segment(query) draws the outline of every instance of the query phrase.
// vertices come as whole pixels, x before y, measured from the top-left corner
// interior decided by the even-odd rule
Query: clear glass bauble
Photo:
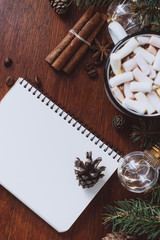
[[[144,25],[144,21],[143,23],[140,23],[139,18],[135,17],[135,14],[131,12],[130,8],[130,4],[128,0],[114,0],[109,6],[107,11],[108,23],[109,23],[112,21],[116,21],[122,25],[122,26],[128,34],[130,34],[138,32],[143,29]]]
[[[155,166],[154,161],[155,163],[154,155],[153,157],[150,153],[138,151],[136,151],[128,154],[124,157],[118,168],[118,174],[121,184],[128,190],[132,192],[139,193],[144,192],[154,186],[158,179],[159,175],[159,169]]]

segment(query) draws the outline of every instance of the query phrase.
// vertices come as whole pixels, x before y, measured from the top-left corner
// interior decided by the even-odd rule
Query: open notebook
[[[19,78],[16,83],[1,101],[0,107],[0,184],[3,186],[59,232],[67,231],[91,201],[117,168],[120,156],[86,129],[54,103],[23,79]],[[76,157],[85,160],[87,151],[92,151],[93,159],[100,157],[103,159],[99,166],[106,165],[105,177],[99,180],[93,188],[85,189],[78,185],[74,171],[74,164]]]

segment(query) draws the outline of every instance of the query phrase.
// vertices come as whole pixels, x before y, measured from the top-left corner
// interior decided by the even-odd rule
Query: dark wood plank
[[[0,90],[0,99],[7,93],[8,89],[5,83],[5,79],[10,75],[16,79],[20,76],[26,76],[33,80],[35,76],[39,76],[42,82],[44,91],[78,118],[80,119],[100,135],[105,138],[125,153],[135,150],[137,146],[132,144],[127,132],[119,133],[114,130],[112,126],[112,118],[119,113],[110,103],[105,93],[104,86],[104,68],[98,68],[99,78],[94,81],[89,79],[84,69],[84,64],[90,60],[90,54],[87,54],[74,73],[69,76],[54,71],[44,60],[47,54],[62,40],[78,19],[82,12],[79,12],[75,6],[71,8],[69,13],[66,17],[62,18],[56,15],[49,5],[49,1],[37,0],[25,0],[27,1],[17,0],[12,1],[6,0],[0,0]],[[46,223],[2,187],[0,187],[0,239],[7,240],[46,240],[50,239],[65,240],[97,240],[102,238],[107,232],[102,224],[102,220],[103,206],[108,203],[113,204],[115,201],[131,197],[135,195],[128,192],[121,186],[115,173],[71,228],[67,233],[58,233]],[[12,58],[13,64],[10,68],[6,69],[3,64],[4,60],[8,56]]]

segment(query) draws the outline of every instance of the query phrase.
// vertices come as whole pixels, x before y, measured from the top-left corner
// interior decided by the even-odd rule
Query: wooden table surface
[[[9,91],[5,81],[8,76],[14,76],[16,80],[19,76],[34,79],[35,75],[41,79],[43,86],[43,90],[54,99],[87,125],[112,144],[119,148],[125,154],[131,151],[138,149],[138,145],[131,143],[127,129],[120,132],[115,131],[112,125],[112,119],[119,113],[111,104],[106,95],[104,87],[104,67],[98,68],[99,77],[95,80],[91,80],[84,69],[84,64],[90,61],[91,53],[87,53],[83,60],[75,71],[69,76],[57,72],[53,69],[45,62],[45,58],[63,38],[76,22],[82,14],[73,4],[65,18],[55,14],[54,10],[51,8],[48,0],[16,0],[12,1],[8,0],[0,0],[0,99]],[[53,240],[98,240],[105,236],[106,233],[110,231],[110,228],[106,230],[102,223],[102,216],[105,204],[114,204],[114,201],[135,197],[135,195],[129,192],[122,187],[118,180],[116,172],[109,180],[91,203],[81,215],[68,232],[62,233],[57,232],[18,200],[0,185],[0,240]],[[8,55],[13,61],[13,65],[8,68],[4,68],[4,60]],[[104,33],[106,31],[104,26]]]

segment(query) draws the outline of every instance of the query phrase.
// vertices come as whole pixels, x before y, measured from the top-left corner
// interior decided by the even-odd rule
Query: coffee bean
[[[94,67],[92,63],[86,63],[85,65],[85,69],[87,72],[93,69],[94,69]]]
[[[15,79],[13,77],[9,76],[8,78],[7,76],[6,83],[8,87],[14,86],[12,85],[15,83]]]
[[[8,57],[7,57],[4,62],[4,66],[6,67],[10,67],[12,64],[12,60]]]
[[[96,78],[98,75],[97,71],[94,69],[93,69],[88,72],[88,76],[91,78]]]

